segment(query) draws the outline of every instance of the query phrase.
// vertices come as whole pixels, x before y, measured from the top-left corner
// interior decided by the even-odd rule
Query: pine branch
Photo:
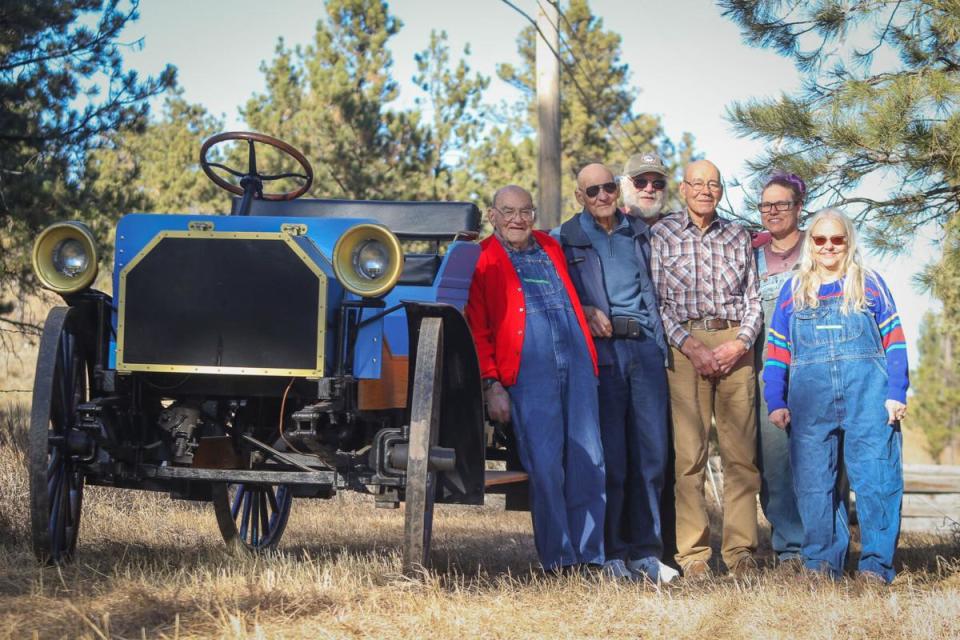
[[[15,54],[10,56],[15,60],[11,63],[0,64],[0,73],[27,66],[41,64],[67,57],[75,57],[80,53],[85,51],[96,50],[103,46],[110,44],[111,40],[118,36],[122,29],[137,13],[139,0],[131,0],[131,10],[118,20],[116,15],[110,16],[114,18],[112,28],[107,31],[99,29],[97,35],[91,40],[80,40],[75,46],[60,50],[47,51],[41,46],[31,43],[21,49],[26,50],[39,50],[45,54],[25,59],[17,60]]]

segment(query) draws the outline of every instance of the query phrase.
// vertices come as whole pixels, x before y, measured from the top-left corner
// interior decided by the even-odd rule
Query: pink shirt
[[[754,240],[754,246],[758,248],[762,246],[766,265],[766,273],[760,276],[772,276],[792,270],[800,258],[804,237],[804,232],[801,232],[798,242],[792,248],[785,252],[781,253],[775,252],[772,247],[772,238],[767,232],[764,241],[758,244],[759,236]]]

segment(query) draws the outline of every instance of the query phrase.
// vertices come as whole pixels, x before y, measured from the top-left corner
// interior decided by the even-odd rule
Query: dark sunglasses
[[[812,236],[812,240],[816,246],[824,246],[829,239],[832,246],[844,246],[846,243],[846,235],[835,235],[830,237],[824,236]]]
[[[666,186],[666,180],[662,179],[655,179],[651,181],[645,178],[637,176],[629,178],[637,190],[641,190],[646,188],[647,184],[652,183],[654,190],[663,190]]]
[[[616,182],[608,182],[597,185],[592,185],[584,189],[585,195],[590,198],[595,198],[599,193],[601,188],[608,194],[615,194],[618,190],[618,186]]]

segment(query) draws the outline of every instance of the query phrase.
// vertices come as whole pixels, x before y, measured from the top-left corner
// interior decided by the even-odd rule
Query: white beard
[[[638,216],[645,219],[649,219],[656,218],[662,210],[664,202],[664,190],[655,191],[655,199],[653,203],[649,205],[646,200],[642,205],[638,198],[638,193],[630,180],[624,180],[622,190],[624,203],[629,210],[630,215]]]

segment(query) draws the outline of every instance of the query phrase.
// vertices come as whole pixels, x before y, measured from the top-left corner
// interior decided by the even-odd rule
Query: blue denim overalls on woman
[[[862,545],[858,569],[879,574],[889,582],[894,578],[893,558],[899,535],[903,483],[901,461],[902,438],[898,428],[889,424],[885,404],[888,382],[886,359],[876,321],[869,311],[841,313],[841,296],[822,300],[819,307],[796,310],[791,320],[792,351],[787,402],[791,414],[790,447],[797,497],[804,528],[803,556],[806,568],[825,571],[836,578],[842,575],[849,539],[847,512],[837,490],[839,443],[842,432],[843,458],[855,497]]]
[[[508,253],[522,284],[525,301],[525,325],[519,372],[516,384],[508,388],[512,418],[521,462],[531,478],[531,509],[536,547],[543,567],[548,570],[584,563],[599,564],[604,563],[603,534],[605,506],[603,454],[598,423],[597,380],[586,342],[567,293],[548,255],[537,245],[529,250]]]
[[[760,501],[763,512],[772,527],[771,546],[781,561],[800,557],[803,538],[803,528],[794,491],[794,478],[789,456],[789,440],[786,432],[770,422],[764,397],[762,371],[764,364],[764,350],[762,346],[765,336],[760,336],[760,346],[756,349],[757,359],[756,364],[758,381],[760,385],[758,419],[758,465],[761,475]],[[794,275],[795,271],[790,270],[775,274],[768,274],[764,246],[755,249],[764,322],[769,325],[774,313],[779,295],[784,283]]]

